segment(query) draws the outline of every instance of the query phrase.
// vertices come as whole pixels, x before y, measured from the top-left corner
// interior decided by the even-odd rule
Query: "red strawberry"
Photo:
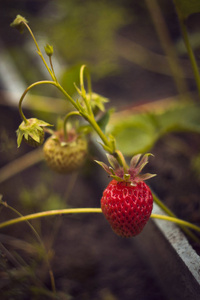
[[[109,167],[105,164],[101,162],[98,162],[113,179],[104,191],[101,201],[101,208],[107,220],[116,234],[123,237],[132,237],[138,235],[143,229],[150,217],[153,206],[153,197],[150,189],[144,181],[156,175],[148,174],[140,175],[140,172],[147,163],[149,154],[144,155],[140,161],[141,155],[140,154],[133,157],[131,161],[130,168],[126,165],[125,161],[123,158],[124,165],[123,167],[119,165],[118,161],[112,156],[108,156],[109,161],[113,168]]]
[[[104,214],[106,218],[110,224],[115,233],[123,237],[130,237],[138,235],[142,230],[149,219],[152,211],[153,205],[153,199],[152,194],[149,188],[143,181],[139,182],[134,186],[129,183],[124,182],[126,181],[119,182],[113,179],[108,185],[106,189],[104,190],[102,199],[101,200],[101,207]]]

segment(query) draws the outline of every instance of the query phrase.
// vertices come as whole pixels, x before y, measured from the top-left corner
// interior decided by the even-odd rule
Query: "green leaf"
[[[154,113],[139,114],[135,115],[127,116],[125,120],[119,118],[113,125],[111,119],[110,127],[110,131],[116,139],[117,147],[121,152],[125,155],[131,156],[138,153],[143,153],[148,151],[152,148],[159,138],[166,134],[170,132],[193,132],[200,133],[200,106],[191,104],[180,104],[182,105],[177,105],[172,108],[168,110],[158,114]]]
[[[105,103],[109,102],[108,98],[106,98],[96,93],[92,93],[91,98],[91,106],[94,111],[96,107],[97,108],[102,111],[104,112],[105,110],[104,103]],[[89,101],[90,99],[90,94],[87,93],[86,96]]]
[[[174,3],[178,13],[181,18],[186,19],[191,15],[195,13],[199,13],[200,11],[200,0],[174,0]]]
[[[157,139],[157,129],[150,115],[144,114],[136,115],[130,116],[125,119],[120,119],[115,125],[111,127],[111,132],[116,140],[117,148],[125,155],[133,155],[137,153],[141,153],[145,152],[151,148]]]

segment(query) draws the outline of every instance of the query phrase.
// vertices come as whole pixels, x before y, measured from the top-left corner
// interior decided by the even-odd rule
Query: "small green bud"
[[[25,27],[25,23],[29,23],[28,22],[25,18],[20,15],[17,15],[13,22],[10,24],[10,26],[16,28],[18,30],[19,30],[20,33],[23,33]]]
[[[44,49],[45,51],[48,56],[51,57],[52,56],[54,51],[53,50],[53,46],[52,46],[48,44],[44,47]]]

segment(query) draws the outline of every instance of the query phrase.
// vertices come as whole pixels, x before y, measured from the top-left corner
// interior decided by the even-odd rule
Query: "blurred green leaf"
[[[106,128],[107,125],[110,119],[110,115],[113,113],[113,109],[108,109],[110,110],[106,111],[106,113],[100,118],[98,122],[97,122],[103,132],[105,132]]]
[[[49,37],[59,53],[69,64],[73,64],[77,62],[84,62],[89,66],[92,73],[99,77],[102,77],[107,74],[112,74],[112,72],[120,69],[117,63],[118,57],[115,50],[116,44],[116,34],[118,30],[129,23],[132,18],[122,4],[115,1],[96,1],[90,0],[84,1],[84,5],[79,4],[80,1],[68,0],[61,0],[56,4],[55,17],[53,18],[43,18],[43,23],[41,26],[45,32],[49,32]]]
[[[126,155],[132,155],[140,152],[144,152],[151,148],[157,139],[157,135],[156,133],[157,129],[151,116],[147,114],[142,114],[140,115],[134,115],[130,116],[125,119],[121,119],[112,127],[111,132],[116,139],[117,148],[118,148]]]
[[[74,85],[75,82],[78,87],[79,85],[79,77],[80,69],[82,64],[76,64],[66,70],[62,75],[61,79],[60,80],[62,87],[66,90],[68,94],[72,96],[72,95],[76,93],[76,89]]]
[[[128,116],[124,119],[120,119],[114,123],[111,122],[110,132],[116,137],[117,147],[126,155],[132,156],[137,153],[143,153],[150,150],[153,147],[157,140],[167,133],[172,132],[183,132],[188,131],[193,132],[200,133],[200,107],[196,105],[188,104],[180,105],[158,114],[156,113],[147,113]]]
[[[191,14],[198,13],[200,12],[200,0],[174,0],[174,3],[179,14],[183,19],[187,19]]]

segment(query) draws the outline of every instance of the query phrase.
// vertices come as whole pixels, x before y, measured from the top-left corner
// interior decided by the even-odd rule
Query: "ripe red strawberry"
[[[114,157],[108,156],[108,158],[113,168],[109,167],[103,163],[98,162],[114,179],[109,183],[103,194],[101,201],[101,207],[106,219],[110,224],[114,232],[120,236],[125,237],[132,237],[138,235],[143,229],[150,217],[153,206],[153,197],[150,188],[143,181],[156,175],[148,174],[141,175],[139,174],[148,161],[148,154],[144,155],[140,162],[139,161],[141,156],[140,154],[133,157],[131,161],[130,168],[126,165],[122,168]]]
[[[104,191],[103,196],[101,200],[101,207],[104,214],[106,218],[110,224],[115,233],[123,237],[130,237],[138,235],[142,230],[149,219],[152,211],[153,205],[153,199],[152,194],[149,188],[143,181],[139,182],[134,186],[129,183],[124,182],[126,181],[119,182],[113,179]]]
[[[68,132],[68,141],[65,140],[63,131],[59,131],[52,136],[47,139],[43,147],[44,157],[49,167],[56,172],[61,173],[69,173],[78,169],[82,166],[86,158],[87,152],[87,141],[83,137],[79,136],[74,132]]]

